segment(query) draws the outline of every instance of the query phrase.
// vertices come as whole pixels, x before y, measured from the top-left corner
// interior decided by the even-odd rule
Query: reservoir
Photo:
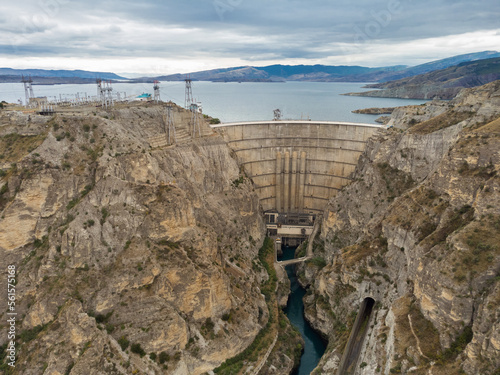
[[[196,101],[201,102],[203,113],[218,118],[223,122],[269,120],[273,119],[273,109],[281,109],[284,119],[304,119],[369,123],[375,123],[376,115],[359,114],[351,113],[351,110],[375,107],[392,107],[425,103],[425,100],[346,96],[340,95],[349,92],[369,91],[362,87],[364,83],[324,82],[296,82],[270,83],[230,83],[195,81],[192,84],[192,92]],[[75,99],[77,94],[81,97],[97,95],[96,84],[64,84],[60,85],[33,85],[34,96],[46,96],[50,102],[60,98]],[[160,82],[160,99],[165,102],[170,100],[184,107],[185,83],[181,82]],[[126,97],[132,99],[143,93],[153,93],[153,83],[113,83],[113,92],[119,92],[122,98]],[[23,101],[25,96],[23,84],[19,83],[0,83],[0,101],[14,102]]]
[[[284,311],[290,321],[299,331],[305,342],[304,351],[296,375],[309,375],[317,365],[326,348],[326,346],[319,334],[314,331],[308,322],[304,319],[304,309],[303,298],[306,293],[305,289],[301,287],[297,280],[295,272],[295,265],[291,265],[286,267],[287,274],[291,283],[291,293],[289,297],[286,309]],[[294,258],[295,247],[283,247],[283,256],[278,260],[286,260]]]

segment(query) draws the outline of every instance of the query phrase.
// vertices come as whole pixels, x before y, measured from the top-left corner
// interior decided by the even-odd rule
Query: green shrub
[[[455,357],[464,350],[468,343],[470,343],[473,337],[472,325],[469,325],[464,328],[462,332],[458,335],[455,341],[451,344],[450,348],[446,349],[443,354],[446,359],[450,359]]]
[[[109,323],[105,325],[107,326],[105,327],[108,334],[112,333],[113,332],[115,328],[113,324]]]
[[[23,341],[24,342],[28,342],[36,338],[39,333],[44,329],[44,326],[40,325],[37,325],[31,329],[23,330],[20,335],[20,336]]]
[[[327,265],[325,264],[327,264],[325,259],[321,257],[316,257],[311,259],[307,262],[310,263],[314,265],[320,269],[321,269]]]
[[[244,182],[244,178],[245,177],[241,176],[239,178],[232,181],[232,185],[235,187],[237,187]]]
[[[125,351],[128,347],[130,343],[128,339],[124,336],[121,336],[118,340],[119,345],[120,345],[122,350]]]
[[[131,351],[134,353],[139,354],[142,358],[146,353],[139,343],[136,343],[131,345]]]
[[[165,352],[164,351],[160,353],[158,359],[160,364],[162,364],[170,360],[170,356]]]
[[[66,209],[69,210],[76,206],[78,204],[79,200],[78,198],[75,198],[73,199],[67,204]]]
[[[102,217],[100,221],[100,224],[103,225],[109,215],[109,211],[105,208],[103,207],[101,210]]]

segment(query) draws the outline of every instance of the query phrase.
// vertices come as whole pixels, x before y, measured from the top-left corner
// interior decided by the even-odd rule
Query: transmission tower
[[[201,131],[199,119],[199,115],[201,112],[201,105],[200,107],[198,103],[193,102],[190,106],[191,115],[192,133],[192,138],[196,138],[197,134],[200,138],[201,136]]]
[[[171,144],[176,143],[176,139],[175,128],[173,121],[173,107],[172,103],[168,103],[166,109],[167,109],[166,124],[166,129],[168,144]]]
[[[97,90],[98,96],[100,99],[103,107],[108,107],[108,105],[113,105],[113,89],[111,83],[111,81],[102,81],[101,79],[97,79],[96,81],[97,85]]]
[[[107,100],[110,106],[111,106],[114,104],[113,101],[113,90],[111,81],[108,81],[107,80],[105,89],[107,94]]]
[[[155,80],[154,83],[154,100],[157,104],[161,101],[160,96],[160,90],[159,81]]]
[[[34,104],[30,100],[35,98],[32,86],[32,80],[30,75],[27,80],[22,74],[22,81],[20,81],[24,84],[26,103],[26,107],[30,107]]]
[[[281,120],[281,118],[282,114],[280,109],[276,109],[273,111],[274,115],[274,119],[272,120],[277,121]]]
[[[100,100],[103,107],[106,106],[106,97],[105,90],[103,86],[103,83],[101,79],[97,79],[96,81],[97,85],[97,94]]]
[[[186,109],[190,109],[191,105],[194,102],[192,94],[192,81],[190,78],[186,78],[185,80],[186,84],[185,89],[185,107]]]

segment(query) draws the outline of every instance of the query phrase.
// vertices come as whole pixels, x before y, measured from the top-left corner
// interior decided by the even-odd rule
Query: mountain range
[[[95,72],[80,70],[56,70],[0,68],[0,82],[20,82],[22,76],[31,76],[34,84],[94,83],[96,78],[115,81],[119,80],[132,83],[160,81],[182,81],[188,77],[195,81],[232,82],[274,82],[297,81],[332,82],[361,82],[374,83],[366,87],[381,89],[380,90],[358,93],[349,93],[349,95],[425,99],[436,98],[451,99],[463,88],[479,86],[500,78],[500,51],[484,51],[455,56],[410,67],[399,65],[380,67],[312,65],[284,65],[278,64],[261,67],[253,66],[244,66],[207,70],[183,74],[176,74],[128,79],[109,72]]]
[[[33,69],[22,69],[0,68],[0,81],[3,77],[4,81],[6,77],[14,77],[11,79],[16,79],[22,75],[40,78],[78,78],[91,80],[95,81],[96,78],[108,80],[124,80],[125,78],[109,72],[97,72],[81,70],[55,70]]]
[[[364,87],[379,89],[372,91],[346,94],[356,96],[385,97],[417,99],[451,99],[455,97],[461,89],[479,86],[500,79],[500,57],[473,61],[463,62],[453,66],[443,69],[436,70],[414,76],[392,81],[367,85]]]
[[[464,54],[411,67],[399,65],[373,68],[358,66],[299,65],[273,65],[261,67],[249,66],[244,66],[220,69],[216,69],[194,72],[187,74],[175,74],[137,79],[133,81],[150,81],[154,80],[167,81],[174,81],[183,80],[188,76],[193,80],[224,82],[238,81],[242,82],[255,81],[267,81],[271,82],[282,81],[305,81],[328,82],[384,82],[413,76],[453,66],[462,63],[496,57],[500,57],[500,53],[496,51],[483,51],[483,52]]]

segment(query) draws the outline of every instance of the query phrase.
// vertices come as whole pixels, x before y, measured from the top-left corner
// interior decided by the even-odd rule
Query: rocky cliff
[[[0,113],[1,159],[0,206],[0,269],[6,272],[9,264],[16,266],[15,305],[18,349],[15,369],[7,366],[7,299],[0,300],[2,315],[1,354],[4,372],[16,374],[200,374],[213,369],[249,346],[276,312],[269,308],[260,288],[269,277],[258,256],[264,230],[257,197],[249,180],[243,175],[225,142],[202,122],[202,137],[192,140],[187,136],[189,114],[179,108],[174,109],[178,145],[152,148],[148,139],[158,139],[165,129],[164,108],[152,105],[127,105],[108,111],[68,112],[49,117],[10,112]],[[291,359],[280,367],[293,367],[293,354]],[[290,334],[291,345],[296,335]],[[290,327],[284,318],[283,327]],[[258,352],[253,360],[258,363]]]
[[[476,89],[467,89],[449,103],[436,102],[396,110],[391,120],[392,126],[371,139],[357,166],[353,183],[343,189],[328,205],[322,224],[321,234],[315,239],[315,257],[325,260],[304,265],[299,272],[302,283],[310,287],[306,300],[306,316],[316,328],[329,338],[329,346],[315,374],[336,374],[352,326],[362,301],[371,297],[376,303],[365,330],[366,335],[357,360],[349,369],[349,374],[498,374],[500,366],[500,180],[500,80]]]

